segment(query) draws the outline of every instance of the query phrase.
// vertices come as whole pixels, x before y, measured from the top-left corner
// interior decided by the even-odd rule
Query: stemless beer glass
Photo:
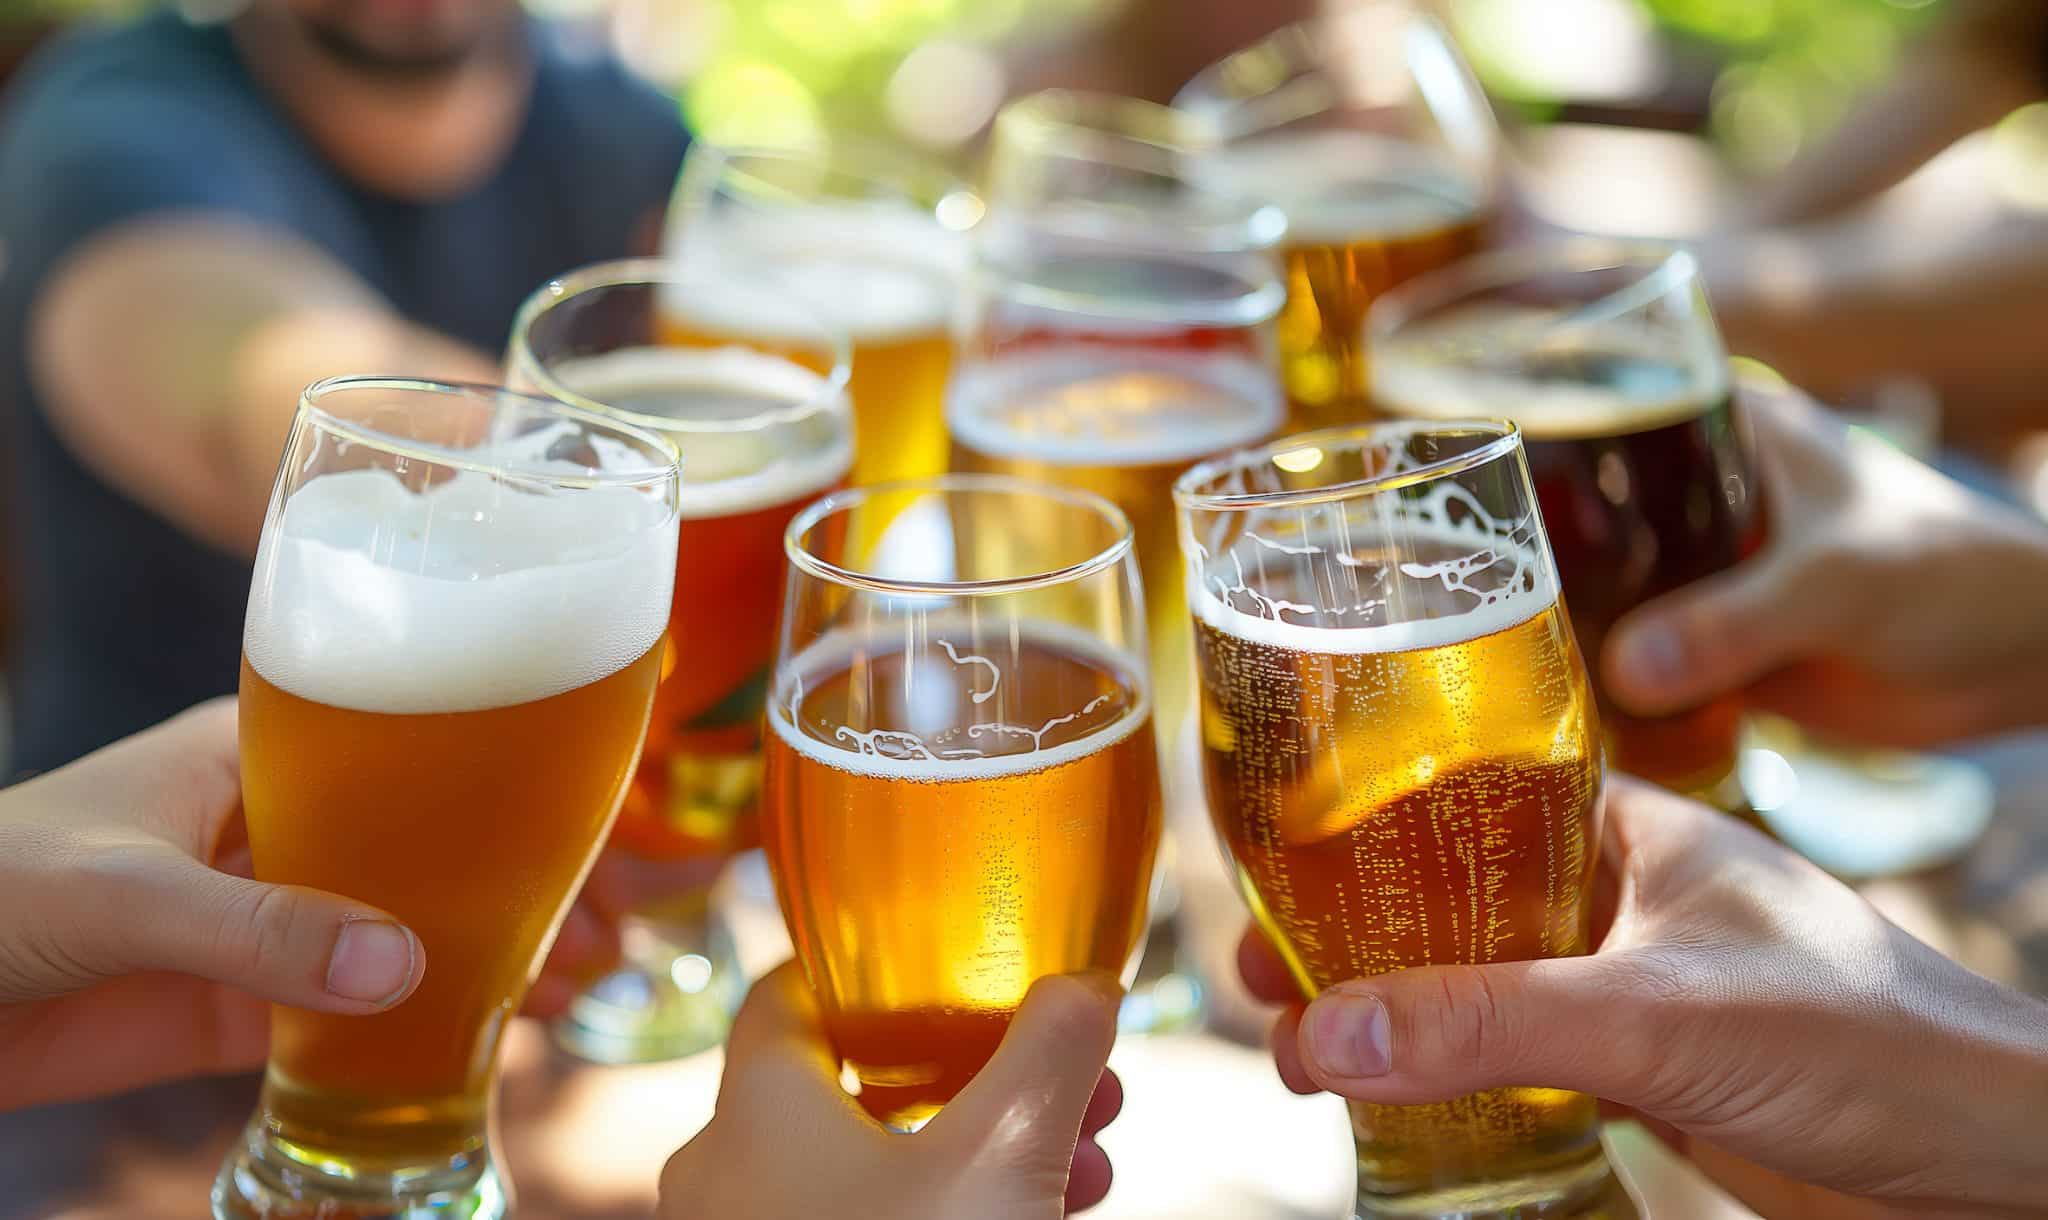
[[[604,837],[639,752],[660,667],[675,558],[678,484],[672,451],[653,434],[552,402],[486,388],[363,378],[319,382],[301,400],[261,536],[247,614],[240,705],[242,788],[256,878],[342,893],[388,910],[419,935],[427,977],[405,1003],[375,1016],[337,1016],[273,1007],[270,1059],[259,1108],[213,1187],[213,1214],[221,1220],[504,1216],[507,1190],[489,1149],[488,1118],[501,1038]]]
[[[1363,0],[1324,17],[1288,27],[1200,72],[1176,97],[1174,104],[1205,122],[1218,146],[1199,162],[1212,188],[1274,203],[1286,214],[1285,260],[1289,298],[1279,329],[1284,376],[1298,427],[1319,427],[1366,418],[1366,351],[1361,342],[1365,312],[1378,294],[1416,275],[1447,265],[1480,247],[1493,194],[1500,136],[1484,94],[1447,33],[1416,0]]]
[[[1518,437],[1511,424],[1374,425],[1299,435],[1194,468],[1175,487],[1201,676],[1204,777],[1214,821],[1257,919],[1280,950],[1305,997],[1348,978],[1428,964],[1483,963],[1576,955],[1589,951],[1592,877],[1599,844],[1602,768],[1593,698],[1564,613]],[[1593,1098],[1530,1083],[1423,1106],[1352,1105],[1360,1218],[1565,1215],[1612,1190]]]
[[[853,357],[850,387],[857,437],[854,483],[937,474],[946,463],[941,401],[950,365],[950,324],[968,255],[966,233],[979,219],[983,205],[966,187],[940,171],[855,144],[828,151],[719,147],[701,142],[691,146],[677,189],[668,251],[694,267],[725,267],[741,277],[777,269],[789,291],[851,338]],[[667,317],[674,334],[697,333],[703,320],[683,301]]]
[[[1582,655],[1596,668],[1608,631],[1624,614],[1652,598],[1734,565],[1762,543],[1758,488],[1733,420],[1727,358],[1691,254],[1664,247],[1582,240],[1486,255],[1416,281],[1382,298],[1372,312],[1367,343],[1375,351],[1371,393],[1381,413],[1413,420],[1503,416],[1518,422]],[[1741,702],[1730,696],[1663,719],[1631,717],[1602,699],[1601,714],[1613,765],[1739,813],[1745,806],[1737,774]]]
[[[1143,931],[1160,816],[1142,600],[1127,521],[1100,497],[1003,477],[956,475],[836,493],[798,515],[786,538],[792,568],[769,710],[763,839],[797,957],[820,1003],[825,1028],[865,1108],[892,1126],[912,1128],[940,1109],[989,1059],[1032,981],[1049,974],[1095,970],[1127,978]]]
[[[764,276],[751,281],[695,273],[675,262],[632,260],[588,267],[545,286],[526,303],[515,322],[507,363],[512,384],[656,432],[675,446],[683,466],[677,576],[664,666],[645,749],[613,834],[614,841],[643,859],[704,863],[696,882],[649,900],[626,925],[624,965],[579,996],[556,1030],[570,1050],[599,1062],[639,1062],[683,1056],[718,1043],[746,985],[731,943],[708,903],[715,862],[754,844],[760,779],[761,719],[784,571],[781,535],[798,508],[844,482],[853,459],[845,338]],[[698,320],[688,335],[670,331],[662,322],[683,312]]]

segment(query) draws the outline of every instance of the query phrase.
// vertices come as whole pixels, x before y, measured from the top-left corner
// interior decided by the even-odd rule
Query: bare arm
[[[153,216],[108,230],[81,245],[45,280],[29,322],[31,371],[47,418],[80,460],[114,486],[199,538],[242,553],[253,553],[286,430],[302,388],[318,378],[349,373],[416,375],[462,380],[497,381],[496,361],[448,338],[406,322],[345,266],[293,235],[218,213]]]

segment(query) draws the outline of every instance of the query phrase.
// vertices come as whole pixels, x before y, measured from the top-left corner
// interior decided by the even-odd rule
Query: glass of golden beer
[[[1501,140],[1487,100],[1449,35],[1418,0],[1362,0],[1318,19],[1290,26],[1200,72],[1175,98],[1175,105],[1206,124],[1214,146],[1199,164],[1211,189],[1275,203],[1286,215],[1285,261],[1289,300],[1278,326],[1284,376],[1297,427],[1322,427],[1369,418],[1363,322],[1374,297],[1415,276],[1444,266],[1480,248],[1492,202]]]
[[[240,708],[241,785],[256,878],[343,893],[390,911],[419,936],[426,978],[403,1004],[374,1016],[338,1016],[273,1007],[270,1057],[259,1109],[216,1180],[211,1205],[218,1220],[505,1216],[508,1198],[487,1135],[500,1041],[598,850],[633,772],[660,672],[675,560],[678,491],[673,453],[657,435],[557,403],[489,388],[352,377],[315,384],[300,402],[261,536],[246,620]]]
[[[1046,90],[1011,101],[997,115],[989,145],[983,191],[991,225],[1118,239],[1163,249],[1216,254],[1275,250],[1287,226],[1281,209],[1237,192],[1211,190],[1208,178],[1194,172],[1209,143],[1210,126],[1184,110],[1129,97],[1067,90]]]
[[[1032,981],[1049,974],[1092,971],[1127,979],[1142,935],[1161,818],[1142,599],[1128,522],[1111,503],[1092,495],[999,476],[953,475],[835,493],[793,520],[785,542],[792,567],[769,706],[763,840],[794,947],[861,1106],[894,1127],[912,1129],[943,1107],[989,1059]]]
[[[964,185],[935,169],[865,146],[844,145],[830,151],[719,147],[700,141],[688,153],[673,205],[667,252],[695,268],[727,268],[740,277],[780,270],[784,288],[850,337],[853,356],[850,387],[856,430],[855,484],[942,472],[946,456],[941,403],[950,366],[950,326],[968,256],[966,233],[979,219],[983,205]],[[707,319],[681,300],[667,316],[671,334],[685,337],[701,332]],[[771,345],[778,336],[765,328],[754,337]],[[712,318],[714,328],[729,327],[731,319]]]
[[[584,990],[555,1028],[558,1040],[579,1056],[607,1064],[680,1058],[720,1043],[746,985],[729,932],[708,902],[718,863],[756,844],[763,700],[773,653],[784,566],[781,534],[800,507],[844,482],[853,458],[846,338],[767,277],[698,274],[673,261],[630,260],[592,266],[551,282],[529,299],[515,321],[507,359],[509,383],[655,432],[674,444],[683,467],[676,590],[669,620],[668,649],[645,748],[613,833],[613,843],[641,859],[675,864],[678,885],[645,901],[624,924],[622,966]],[[687,334],[672,330],[667,321],[685,311],[699,320]]]
[[[1213,820],[1254,912],[1307,997],[1345,980],[1419,965],[1513,961],[1583,954],[1590,949],[1591,887],[1600,836],[1602,765],[1594,700],[1558,592],[1557,577],[1514,425],[1389,423],[1303,434],[1193,468],[1175,486],[1200,673],[1203,774]],[[1531,1084],[1414,1107],[1352,1103],[1360,1217],[1518,1217],[1577,1215],[1613,1190],[1592,1097]]]
[[[1381,413],[1413,420],[1502,416],[1518,422],[1582,654],[1596,670],[1608,631],[1626,613],[1650,599],[1730,567],[1762,544],[1759,488],[1734,422],[1727,357],[1691,254],[1662,246],[1580,240],[1492,253],[1414,282],[1382,298],[1372,312],[1367,342],[1375,352],[1371,393]],[[1602,699],[1601,715],[1612,765],[1740,813],[1745,806],[1737,772],[1741,706],[1733,696],[1666,718],[1629,717]]]
[[[973,277],[946,411],[954,470],[1032,478],[1105,496],[1129,518],[1149,615],[1154,727],[1161,747],[1169,839],[1200,833],[1201,799],[1193,778],[1191,643],[1171,498],[1173,479],[1198,460],[1267,440],[1282,431],[1287,413],[1273,364],[1272,322],[1285,297],[1271,263],[1263,257],[1182,253],[1041,233],[982,259]],[[1145,960],[1122,1013],[1126,1032],[1146,1032],[1190,1025],[1201,1017],[1205,988],[1172,920],[1179,908],[1174,851],[1168,849]],[[1214,864],[1206,850],[1186,863]]]

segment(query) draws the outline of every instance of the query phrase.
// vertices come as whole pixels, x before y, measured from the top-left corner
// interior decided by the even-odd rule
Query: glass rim
[[[680,260],[642,257],[593,264],[551,279],[527,297],[514,318],[511,340],[512,375],[533,378],[549,396],[581,410],[617,418],[643,429],[666,435],[729,435],[758,431],[798,422],[836,410],[851,415],[847,396],[853,351],[849,337],[793,295],[770,294],[764,287],[699,272],[694,280]],[[528,339],[531,326],[554,309],[586,294],[610,289],[685,283],[712,283],[745,296],[774,297],[777,308],[790,308],[815,328],[832,365],[830,373],[818,374],[826,383],[816,395],[733,419],[701,420],[656,416],[608,404],[563,386],[541,363]],[[648,346],[663,350],[693,350],[655,343]],[[771,350],[762,354],[802,367]],[[763,273],[771,280],[777,277],[772,267]]]
[[[1173,484],[1173,497],[1180,512],[1225,512],[1278,507],[1307,507],[1367,497],[1455,476],[1513,455],[1522,449],[1521,429],[1513,420],[1476,418],[1437,421],[1393,420],[1338,426],[1278,438],[1264,445],[1231,453],[1202,462],[1183,473]],[[1411,436],[1422,433],[1491,436],[1489,441],[1467,452],[1433,460],[1406,470],[1324,485],[1265,492],[1204,492],[1200,488],[1233,471],[1246,469],[1304,449],[1358,447],[1374,441]]]
[[[933,596],[986,596],[1027,591],[1071,583],[1113,568],[1133,553],[1134,538],[1129,518],[1114,503],[1097,494],[1015,476],[959,472],[858,486],[830,493],[803,508],[784,530],[784,551],[794,571],[840,586],[880,593]],[[802,539],[826,519],[882,495],[912,493],[989,492],[1033,496],[1091,512],[1108,523],[1116,533],[1109,544],[1083,560],[1048,571],[969,581],[937,581],[894,578],[856,571],[818,556],[804,546]]]
[[[662,435],[604,412],[586,410],[569,403],[491,384],[376,375],[343,375],[314,381],[301,394],[297,411],[313,428],[387,454],[497,478],[550,486],[578,488],[653,485],[667,480],[672,489],[679,485],[680,460],[675,445]],[[480,460],[459,450],[386,432],[340,416],[319,404],[334,394],[356,390],[459,397],[482,401],[516,400],[542,413],[569,419],[628,438],[650,451],[657,459],[638,471],[597,471],[578,474],[523,469],[503,463]],[[670,494],[671,512],[677,511],[674,494]]]
[[[687,159],[675,185],[676,214],[713,207],[718,197],[736,198],[722,188],[729,181],[750,181],[772,188],[777,184],[745,169],[747,162],[815,165],[827,178],[856,182],[867,188],[882,188],[871,197],[901,199],[948,230],[963,232],[973,227],[987,210],[984,199],[970,183],[938,164],[908,156],[881,143],[857,137],[835,137],[827,142],[786,145],[759,143],[721,144],[708,141],[693,142],[692,151],[702,148],[702,154]],[[947,216],[949,199],[972,199],[972,214],[956,223]],[[819,192],[818,199],[828,200],[840,197],[830,192]],[[750,207],[744,195],[736,197]],[[847,196],[856,200],[868,195]]]
[[[1547,274],[1580,275],[1627,268],[1642,270],[1640,277],[1605,294],[1571,304],[1557,322],[1627,295],[1643,295],[1630,309],[1660,298],[1688,283],[1698,285],[1703,279],[1697,256],[1684,244],[1640,239],[1576,236],[1480,252],[1416,277],[1377,296],[1369,308],[1362,333],[1369,339],[1385,338],[1441,307],[1481,291],[1501,288]]]
[[[1419,23],[1454,50],[1469,79],[1472,70],[1446,24],[1426,5],[1415,0],[1360,0],[1344,8],[1295,19],[1201,67],[1175,93],[1170,104],[1213,126],[1215,139],[1227,141],[1274,130],[1305,119],[1345,109],[1337,90],[1327,84],[1320,88],[1290,87],[1307,74],[1324,74],[1331,69],[1324,49],[1330,28],[1372,9],[1396,10],[1408,20]],[[1274,87],[1258,93],[1234,94],[1215,89],[1208,95],[1197,92],[1198,86],[1228,78],[1230,65],[1251,62],[1259,56],[1277,56],[1291,73]]]
[[[1271,263],[1251,252],[1154,249],[1063,230],[1034,230],[1030,235],[1113,247],[1096,251],[1084,245],[1070,251],[1054,250],[1021,254],[982,252],[970,276],[970,293],[1005,302],[1103,319],[1240,329],[1263,326],[1277,319],[1287,300],[1287,286]],[[1024,272],[1032,263],[1062,261],[1149,262],[1202,267],[1237,279],[1246,290],[1230,296],[1195,298],[1176,296],[1150,301],[1045,285]]]

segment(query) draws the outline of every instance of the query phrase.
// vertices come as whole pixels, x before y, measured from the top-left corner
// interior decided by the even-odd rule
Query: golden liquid
[[[1032,981],[1052,973],[1125,970],[1141,937],[1160,823],[1157,765],[1139,684],[1093,656],[1035,637],[1027,628],[1016,643],[979,640],[977,651],[996,660],[1003,676],[991,699],[976,705],[971,695],[987,687],[981,666],[949,666],[937,649],[920,653],[909,672],[899,641],[806,672],[793,726],[785,706],[771,705],[764,801],[764,843],[795,950],[820,1001],[827,1034],[860,1086],[861,1105],[891,1125],[910,1126],[934,1114],[987,1062]],[[902,730],[914,724],[954,726],[924,733],[916,751],[937,756],[921,779],[853,750],[841,729]],[[1036,753],[1058,751],[1038,768],[1014,754],[966,760],[955,753],[1032,747],[1028,734],[986,731],[993,724],[1045,727]]]
[[[528,987],[600,843],[630,777],[646,723],[664,648],[659,641],[645,656],[601,680],[534,702],[453,714],[384,714],[332,707],[280,690],[244,661],[241,673],[240,730],[244,803],[257,878],[341,893],[391,912],[416,933],[426,954],[426,977],[412,997],[383,1014],[343,1017],[274,1006],[263,1110],[278,1139],[302,1159],[368,1172],[443,1161],[481,1149],[500,1037]]]
[[[930,327],[864,335],[854,330],[848,390],[854,412],[854,461],[849,482],[862,485],[943,473],[946,461],[944,395],[952,364],[952,345],[940,309],[940,320]],[[665,343],[703,347],[731,340],[733,336],[672,316],[663,320],[660,334]],[[781,356],[819,372],[825,372],[815,351],[778,343],[773,336],[746,336],[747,345]],[[932,291],[949,293],[942,300],[950,302],[950,285],[937,284]]]
[[[1361,227],[1340,234],[1327,227],[1336,214],[1318,218],[1314,202],[1304,206],[1284,252],[1288,299],[1277,324],[1284,379],[1297,431],[1370,419],[1364,326],[1371,304],[1386,291],[1480,250],[1485,240],[1485,219],[1470,196],[1426,184],[1388,181],[1354,184],[1343,201],[1328,206],[1358,215]],[[1400,221],[1399,227],[1375,229],[1368,222],[1375,213]]]
[[[1563,615],[1554,604],[1515,626],[1445,647],[1357,654],[1304,652],[1228,633],[1197,619],[1204,765],[1213,816],[1258,920],[1272,935],[1306,997],[1340,981],[1418,965],[1512,961],[1583,954],[1589,947],[1590,883],[1597,856],[1601,771],[1591,694]],[[1397,1194],[1520,1179],[1586,1163],[1599,1155],[1595,1101],[1555,1088],[1496,1089],[1429,1106],[1351,1105],[1363,1190]]]
[[[1095,493],[1117,505],[1131,522],[1147,610],[1155,724],[1167,747],[1192,712],[1193,664],[1184,574],[1171,488],[1181,473],[1205,458],[1269,440],[1285,421],[1269,371],[1250,363],[1226,366],[1227,372],[1248,374],[1248,384],[1233,385],[1205,379],[1199,363],[1176,367],[1172,360],[1130,366],[1111,355],[1092,368],[1082,365],[1066,378],[1009,393],[977,395],[964,375],[953,399],[953,470],[1004,474]],[[1049,460],[1041,451],[1049,443],[1108,455],[1112,460]],[[963,426],[960,414],[969,410],[980,417],[978,425]],[[1147,454],[1177,453],[1167,460],[1149,460]]]

